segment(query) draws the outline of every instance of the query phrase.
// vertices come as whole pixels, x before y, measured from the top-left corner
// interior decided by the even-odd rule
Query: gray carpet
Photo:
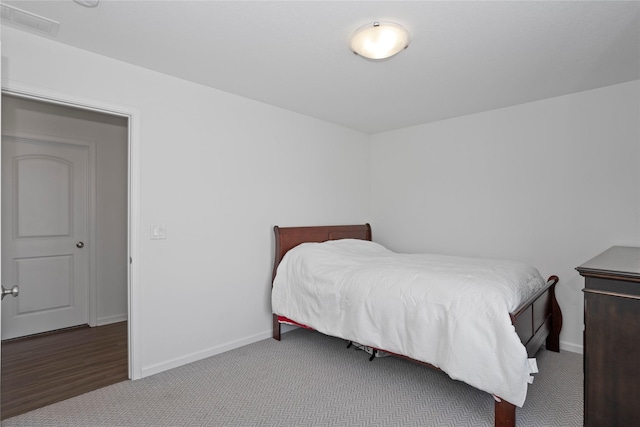
[[[366,352],[347,348],[344,341],[305,330],[296,330],[284,335],[281,342],[269,339],[137,381],[128,381],[108,387],[3,421],[3,427],[42,426],[88,427],[95,426],[416,426],[493,426],[493,397],[461,382],[451,380],[446,374],[392,357],[378,358],[369,363]],[[583,400],[582,355],[568,352],[556,353],[541,350],[537,356],[540,372],[531,386],[525,406],[517,411],[517,426],[583,426]]]

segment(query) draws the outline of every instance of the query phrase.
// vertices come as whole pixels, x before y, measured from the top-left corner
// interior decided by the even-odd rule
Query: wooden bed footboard
[[[562,326],[562,315],[555,296],[555,287],[559,280],[557,276],[549,276],[545,287],[539,291],[522,304],[512,313],[510,313],[511,320],[520,339],[527,350],[529,357],[533,357],[538,350],[545,341],[547,350],[559,352],[559,337]]]
[[[546,340],[546,349],[556,352],[560,351],[559,337],[562,326],[562,314],[555,295],[555,287],[559,280],[557,276],[550,276],[544,288],[539,291],[518,307],[514,312],[509,315],[516,331],[527,351],[529,357],[532,357]],[[321,242],[346,238],[372,240],[371,228],[369,224],[358,225],[295,227],[283,228],[274,226],[275,240],[275,251],[272,283],[276,275],[278,265],[288,250],[304,242]],[[495,427],[515,427],[516,411],[516,406],[504,400],[495,401]],[[277,315],[273,313],[273,338],[279,341],[281,337],[281,323]],[[421,364],[438,369],[427,363],[416,361]],[[404,356],[400,356],[407,359],[414,360]]]

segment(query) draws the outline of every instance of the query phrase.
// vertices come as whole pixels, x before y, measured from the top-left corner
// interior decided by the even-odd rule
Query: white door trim
[[[128,193],[128,251],[129,259],[133,261],[128,264],[128,316],[129,378],[138,379],[142,377],[140,345],[141,341],[140,324],[140,300],[141,242],[140,193],[140,111],[136,108],[125,105],[112,103],[101,100],[89,99],[66,93],[60,93],[43,88],[26,85],[20,82],[8,80],[2,84],[2,93],[23,98],[120,116],[128,118],[128,150],[129,154],[128,169],[129,178]]]

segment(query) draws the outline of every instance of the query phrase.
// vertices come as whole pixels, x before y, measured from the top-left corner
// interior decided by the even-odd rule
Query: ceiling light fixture
[[[398,24],[390,22],[375,22],[372,24],[368,24],[358,29],[351,38],[350,47],[353,52],[368,59],[378,60],[392,57],[409,46],[409,34],[405,28]]]

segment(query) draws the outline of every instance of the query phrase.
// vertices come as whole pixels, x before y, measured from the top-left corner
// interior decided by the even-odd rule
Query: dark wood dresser
[[[584,426],[640,426],[640,248],[615,246],[576,268],[585,279],[584,298]]]

